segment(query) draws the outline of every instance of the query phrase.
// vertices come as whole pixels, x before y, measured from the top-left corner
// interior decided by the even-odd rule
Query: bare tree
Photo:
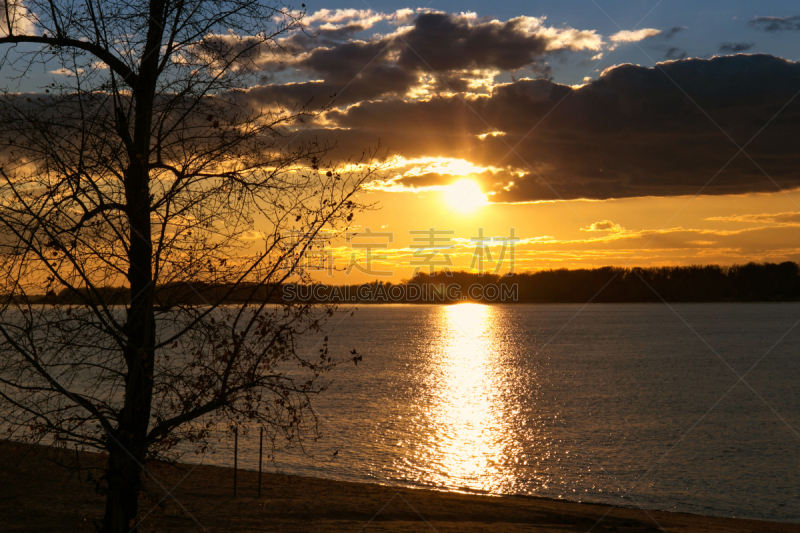
[[[271,437],[295,439],[317,428],[309,399],[325,387],[320,377],[337,362],[324,344],[310,356],[298,351],[298,337],[320,328],[333,308],[281,302],[276,292],[289,275],[309,280],[303,264],[315,240],[347,229],[355,212],[370,207],[357,200],[358,189],[376,172],[368,153],[347,165],[324,163],[325,148],[310,144],[285,149],[282,145],[309,112],[256,107],[245,97],[265,55],[281,53],[277,36],[301,29],[302,12],[260,1],[152,0],[146,3],[117,0],[4,0],[0,37],[3,79],[18,86],[32,68],[58,66],[61,80],[28,94],[6,87],[0,96],[0,418],[9,437],[61,446],[68,444],[107,451],[107,501],[102,531],[129,531],[136,522],[144,463],[157,458],[175,459],[180,444],[204,452],[212,428],[262,424]]]

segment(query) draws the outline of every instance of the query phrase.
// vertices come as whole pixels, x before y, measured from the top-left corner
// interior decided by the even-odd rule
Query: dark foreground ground
[[[799,525],[707,517],[676,513],[645,511],[531,498],[478,496],[412,489],[400,489],[378,485],[269,474],[262,476],[262,497],[257,497],[257,473],[240,471],[238,497],[233,497],[233,473],[230,469],[208,466],[178,468],[151,464],[146,493],[140,501],[142,514],[149,512],[139,528],[144,532],[234,531],[239,532],[528,532],[652,532],[664,530],[674,532],[800,532]],[[88,480],[91,466],[99,465],[102,458],[93,454],[57,453],[44,448],[0,442],[0,532],[94,531],[94,520],[102,516],[103,498],[94,492],[94,482]],[[81,476],[57,464],[82,467]]]

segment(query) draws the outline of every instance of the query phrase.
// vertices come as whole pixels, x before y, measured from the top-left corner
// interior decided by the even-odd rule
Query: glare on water
[[[440,475],[453,476],[476,483],[487,477],[497,481],[504,474],[497,466],[506,454],[504,436],[509,432],[504,426],[502,412],[496,404],[501,386],[497,358],[499,354],[494,336],[496,327],[493,307],[476,304],[462,304],[441,308],[438,318],[441,338],[437,342],[438,350],[432,353],[428,381],[435,399],[427,414],[434,429],[429,445],[430,461],[441,469]]]

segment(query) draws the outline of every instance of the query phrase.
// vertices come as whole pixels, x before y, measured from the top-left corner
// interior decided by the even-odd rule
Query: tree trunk
[[[124,406],[119,415],[117,431],[108,437],[109,461],[107,475],[109,491],[102,533],[129,532],[135,523],[138,510],[138,497],[141,484],[142,466],[145,460],[147,447],[146,438],[149,426],[152,403],[155,350],[155,323],[153,303],[154,287],[152,260],[153,253],[151,235],[149,183],[149,174],[140,156],[130,164],[125,180],[128,219],[130,224],[129,264],[128,279],[131,291],[126,320],[127,345],[124,352],[127,368]]]
[[[130,301],[128,305],[125,330],[127,341],[124,353],[127,368],[124,407],[119,414],[117,430],[108,440],[109,453],[108,482],[109,491],[102,533],[130,532],[135,523],[138,510],[138,496],[141,485],[142,467],[146,457],[147,445],[146,438],[150,423],[153,389],[153,377],[155,358],[155,334],[153,256],[150,215],[151,203],[147,163],[152,107],[152,98],[146,90],[144,98],[136,98],[137,110],[132,151],[124,182],[129,229],[128,268],[127,276],[130,288]]]
[[[130,532],[135,524],[138,510],[138,497],[142,481],[142,469],[147,453],[147,433],[149,428],[152,403],[155,356],[155,334],[153,252],[151,229],[151,205],[149,167],[153,105],[158,73],[159,54],[164,28],[165,0],[150,0],[148,31],[139,67],[137,84],[132,89],[134,116],[132,137],[128,149],[129,164],[124,180],[127,216],[130,225],[128,257],[128,280],[131,292],[126,323],[127,344],[124,351],[127,369],[124,407],[119,415],[116,443],[109,440],[108,496],[103,533]],[[116,125],[127,135],[129,124],[121,122]]]
[[[155,350],[155,324],[153,302],[152,246],[150,221],[149,180],[148,172],[140,162],[136,161],[129,168],[125,183],[130,227],[129,266],[128,278],[131,290],[131,295],[126,322],[127,345],[125,351],[127,369],[124,408],[120,411],[117,430],[108,438],[109,462],[107,472],[108,489],[107,502],[102,532],[107,533],[131,532],[136,520],[138,509],[138,498],[142,481],[142,469],[146,456],[146,437],[149,426],[152,403]]]
[[[102,526],[102,533],[130,533],[136,524],[136,518],[138,511],[138,498],[141,486],[141,468],[139,462],[113,441],[109,446],[109,461],[107,470],[108,490],[104,520]]]
[[[124,180],[127,214],[130,226],[128,255],[129,267],[127,275],[131,293],[126,324],[127,344],[125,350],[127,369],[124,407],[119,415],[117,441],[109,440],[108,494],[103,533],[115,533],[130,532],[135,524],[138,511],[138,497],[142,481],[142,471],[147,449],[146,437],[149,427],[152,403],[155,354],[155,335],[153,253],[151,230],[151,204],[149,176],[149,159],[153,106],[160,46],[164,23],[164,0],[150,0],[147,39],[139,69],[137,86],[133,87],[134,115],[132,142],[128,147],[129,164]],[[127,124],[121,123],[117,126],[122,130],[127,130]]]

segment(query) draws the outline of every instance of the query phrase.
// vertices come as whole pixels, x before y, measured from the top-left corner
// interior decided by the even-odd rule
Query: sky
[[[800,10],[791,2],[435,2],[423,7],[397,2],[307,4],[311,24],[320,34],[307,44],[298,45],[295,69],[287,68],[252,90],[254,98],[280,98],[306,90],[312,102],[337,94],[325,116],[304,134],[337,142],[337,156],[379,141],[395,157],[388,182],[375,186],[365,197],[380,202],[381,210],[360,215],[350,244],[334,246],[335,266],[349,269],[349,281],[405,279],[417,271],[471,268],[502,272],[606,266],[652,266],[799,260],[800,196],[800,148],[795,134],[800,115],[796,92],[800,90]],[[439,248],[429,249],[431,227]]]
[[[336,145],[327,157],[335,161],[380,146],[385,157],[385,180],[370,184],[361,199],[378,203],[381,209],[357,215],[349,242],[334,241],[318,252],[338,271],[317,273],[323,281],[331,275],[339,282],[399,281],[421,271],[441,268],[523,272],[543,269],[800,261],[800,96],[800,5],[787,1],[440,1],[420,5],[391,1],[306,2],[306,32],[281,36],[282,53],[263,52],[253,59],[263,73],[241,96],[250,105],[306,105],[318,115],[296,132],[295,143],[316,139]],[[47,71],[33,81],[61,74]]]

